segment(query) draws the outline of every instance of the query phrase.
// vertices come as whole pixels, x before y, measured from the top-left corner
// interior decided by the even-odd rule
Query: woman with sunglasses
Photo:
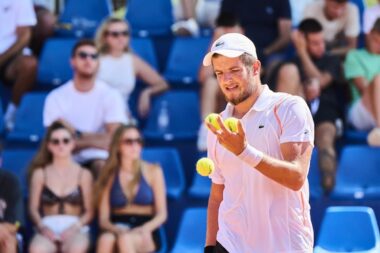
[[[147,115],[150,109],[151,97],[168,89],[169,85],[151,66],[135,54],[130,49],[130,34],[128,25],[125,20],[114,18],[110,18],[103,23],[97,31],[96,40],[96,44],[100,53],[100,66],[98,74],[98,78],[102,80],[118,90],[123,94],[127,103],[131,94],[135,88],[136,78],[141,79],[147,86],[140,94],[137,108],[139,116],[143,118]]]
[[[36,228],[36,234],[32,240],[29,249],[29,253],[44,253],[61,252],[65,253],[78,252],[87,252],[89,245],[88,227],[87,224],[93,219],[92,192],[92,177],[89,171],[83,168],[73,160],[72,153],[75,147],[74,138],[74,134],[71,129],[59,121],[54,121],[48,129],[45,137],[37,154],[34,158],[29,168],[30,196],[29,208],[30,216]]]
[[[165,221],[167,217],[166,194],[164,179],[162,171],[159,166],[147,163],[141,159],[142,143],[141,135],[136,126],[129,125],[125,126],[121,126],[116,130],[111,143],[110,154],[105,166],[102,170],[96,186],[98,199],[99,215],[99,224],[103,232],[98,241],[97,253],[111,253],[116,246],[120,253],[129,252],[151,252],[159,249],[160,245],[158,229]]]

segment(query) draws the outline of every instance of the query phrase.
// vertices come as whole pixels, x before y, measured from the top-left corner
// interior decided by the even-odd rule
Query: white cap
[[[212,57],[215,53],[223,55],[227,57],[234,58],[239,56],[245,53],[249,54],[257,59],[256,49],[254,44],[249,38],[242,34],[238,33],[227,33],[218,38],[213,44],[209,53],[206,54],[203,60],[203,66],[207,66],[211,65],[211,61]]]

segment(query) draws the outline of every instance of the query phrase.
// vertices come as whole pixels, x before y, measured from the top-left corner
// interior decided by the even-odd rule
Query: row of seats
[[[168,82],[174,84],[193,85],[197,83],[198,70],[201,65],[202,60],[207,50],[210,41],[210,37],[188,38],[176,37],[171,47],[166,66],[163,75]],[[39,62],[37,82],[40,88],[49,90],[63,83],[72,78],[72,71],[69,62],[71,50],[77,39],[52,38],[47,41],[43,49]],[[131,41],[131,47],[134,52],[141,57],[153,67],[157,70],[159,70],[157,57],[154,45],[151,39],[147,38],[140,38],[134,37]]]
[[[374,212],[371,208],[367,207],[354,206],[334,206],[328,208],[323,219],[321,229],[315,245],[314,253],[341,253],[345,252],[376,253],[380,252],[380,240],[379,229]],[[203,248],[206,232],[206,228],[207,208],[189,208],[184,212],[176,241],[171,253],[186,253],[203,252]]]

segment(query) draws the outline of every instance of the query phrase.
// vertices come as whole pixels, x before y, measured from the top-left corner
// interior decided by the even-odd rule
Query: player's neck
[[[252,93],[247,99],[240,103],[234,106],[233,116],[240,119],[250,110],[257,100],[262,92],[264,88],[265,87],[261,84],[258,84],[255,89]]]

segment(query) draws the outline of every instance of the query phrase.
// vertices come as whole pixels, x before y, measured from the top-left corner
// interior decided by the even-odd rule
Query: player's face
[[[311,33],[306,36],[307,45],[308,51],[313,58],[321,58],[325,53],[325,43],[322,31],[317,33]]]
[[[77,49],[75,54],[71,60],[71,63],[75,71],[78,75],[83,77],[86,78],[91,78],[95,76],[99,66],[98,53],[95,47],[89,45],[86,45],[82,46]]]
[[[336,19],[342,16],[346,10],[347,4],[347,2],[345,2],[341,3],[334,0],[325,0],[325,12],[328,18],[331,19]]]
[[[252,65],[252,69],[246,67],[241,61],[239,57],[233,58],[229,58],[222,55],[214,56],[212,60],[214,70],[220,87],[227,101],[235,105],[236,105],[246,100],[253,93],[254,85],[253,77],[255,72]]]

